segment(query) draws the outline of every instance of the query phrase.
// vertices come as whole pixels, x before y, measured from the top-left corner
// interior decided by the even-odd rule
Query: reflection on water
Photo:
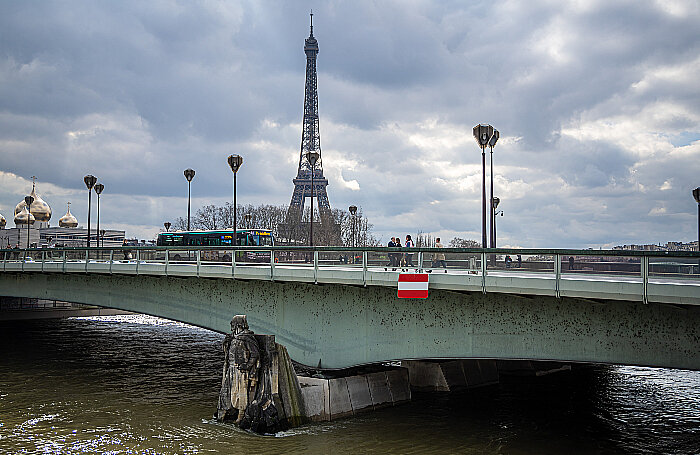
[[[412,403],[334,422],[307,425],[273,436],[256,436],[213,421],[220,379],[222,334],[146,316],[121,316],[97,318],[0,323],[0,453],[105,453],[124,454],[233,452],[272,453],[568,453],[697,453],[700,449],[700,372],[628,367],[585,367],[566,373],[538,379],[511,378],[498,386],[459,394],[416,395]]]

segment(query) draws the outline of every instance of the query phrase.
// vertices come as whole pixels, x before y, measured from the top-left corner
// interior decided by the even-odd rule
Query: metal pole
[[[234,172],[233,187],[233,243],[235,247],[237,244],[237,203],[236,194],[237,172]]]
[[[497,230],[496,219],[497,217],[495,213],[494,213],[493,218],[493,238],[492,247],[495,248],[497,247],[496,241],[497,237]],[[494,260],[494,264],[495,266],[495,262]],[[495,208],[494,211],[495,212]]]
[[[98,192],[97,199],[98,197],[97,206],[97,211],[98,209],[97,216],[97,247],[100,247],[100,195]]]
[[[191,181],[188,180],[188,203],[187,222],[187,230],[190,231],[190,217],[191,197]]]
[[[487,249],[487,237],[486,230],[487,226],[486,215],[486,194],[485,171],[485,147],[482,146],[482,247]]]
[[[495,248],[495,231],[494,224],[495,220],[494,197],[494,186],[493,163],[493,148],[491,145],[490,150],[490,202],[491,200],[490,209],[490,244],[491,248]]]
[[[314,171],[315,165],[312,165],[311,170],[311,205],[310,228],[310,241],[309,245],[313,247],[313,218],[314,196]]]
[[[89,191],[89,197],[88,212],[87,233],[87,247],[90,248],[90,241],[91,233],[90,228],[91,220],[90,222],[91,216],[91,200],[92,188],[90,188]]]
[[[700,251],[700,203],[698,203],[698,251]]]

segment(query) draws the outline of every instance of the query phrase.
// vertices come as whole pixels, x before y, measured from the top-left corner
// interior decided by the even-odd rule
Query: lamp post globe
[[[100,247],[100,240],[103,231],[100,231],[100,196],[104,189],[104,185],[102,183],[98,183],[94,186],[94,190],[98,197],[97,198],[97,246]]]
[[[95,185],[97,181],[96,177],[90,174],[89,174],[84,177],[84,182],[87,188],[89,193],[88,210],[87,233],[87,247],[90,248],[91,234],[91,198],[92,190]]]
[[[233,235],[234,241],[233,239],[234,246],[237,245],[237,211],[236,188],[236,179],[237,173],[241,166],[244,159],[239,155],[233,154],[228,157],[227,161],[233,173]]]
[[[164,226],[166,230],[166,232],[169,232],[170,226],[171,228],[171,223],[169,222],[164,222]]]
[[[311,170],[311,203],[310,226],[310,232],[309,245],[313,247],[313,227],[314,209],[313,211],[314,203],[314,182],[315,166],[320,156],[319,152],[313,151],[308,151],[306,154],[307,162],[308,160]]]
[[[188,199],[187,222],[187,230],[190,231],[190,219],[191,197],[191,182],[195,175],[195,170],[189,168],[184,171],[184,175],[188,183]]]

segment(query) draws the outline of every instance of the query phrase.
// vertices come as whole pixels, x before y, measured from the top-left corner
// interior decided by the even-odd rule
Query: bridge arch
[[[0,295],[65,300],[149,314],[226,333],[233,314],[247,314],[251,328],[258,333],[275,334],[279,343],[286,345],[292,358],[303,364],[335,368],[399,359],[458,358],[493,358],[570,361],[700,369],[700,307],[621,301],[594,301],[576,298],[433,290],[426,300],[397,300],[395,289],[376,286],[365,287],[353,285],[140,275],[25,273],[0,273]]]

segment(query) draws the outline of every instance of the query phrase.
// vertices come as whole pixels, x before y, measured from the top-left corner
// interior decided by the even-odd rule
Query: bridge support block
[[[298,378],[305,406],[306,416],[313,421],[328,421],[410,401],[411,393],[407,369],[400,368],[383,371],[329,379],[299,376]]]
[[[402,361],[402,366],[406,367],[409,373],[410,386],[413,390],[423,392],[452,392],[498,384],[502,375],[527,376],[540,376],[552,373],[570,370],[570,365],[558,362],[540,362],[525,360],[463,359],[458,360],[420,361],[415,360],[407,361]]]

